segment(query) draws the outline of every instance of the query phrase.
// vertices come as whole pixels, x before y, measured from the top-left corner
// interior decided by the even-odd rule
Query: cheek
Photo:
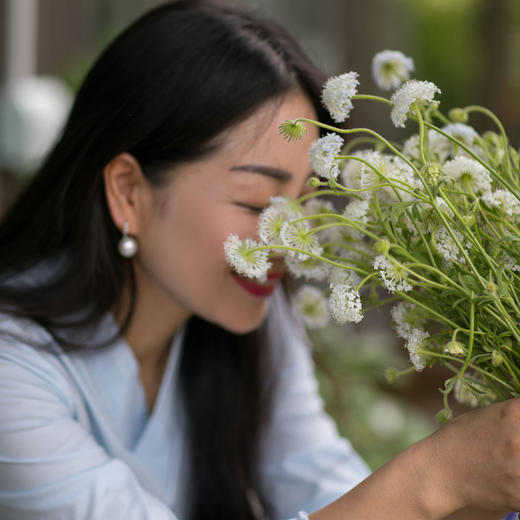
[[[199,202],[195,205],[177,205],[174,210],[150,223],[141,251],[142,263],[156,273],[155,277],[161,282],[186,294],[191,293],[198,295],[211,285],[213,288],[226,281],[231,270],[224,253],[223,245],[230,233],[237,233],[241,238],[257,236],[257,217],[227,203],[218,204]]]

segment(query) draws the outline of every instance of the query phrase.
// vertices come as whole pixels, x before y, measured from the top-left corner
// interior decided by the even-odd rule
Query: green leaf
[[[460,284],[467,289],[480,293],[482,290],[481,284],[473,277],[468,275],[463,275],[459,274],[458,277]]]

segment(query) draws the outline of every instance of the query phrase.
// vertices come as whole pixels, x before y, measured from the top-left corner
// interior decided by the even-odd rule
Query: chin
[[[241,335],[252,332],[259,328],[266,318],[267,312],[267,308],[265,305],[261,311],[247,315],[237,313],[228,319],[219,320],[218,324],[223,328],[234,334]]]

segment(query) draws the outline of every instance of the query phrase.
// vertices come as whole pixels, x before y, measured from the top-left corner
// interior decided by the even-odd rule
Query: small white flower
[[[392,167],[391,158],[393,156],[382,154],[376,151],[372,151],[366,154],[365,160],[373,167],[368,166],[367,164],[361,163],[360,174],[360,187],[365,190],[362,194],[365,198],[370,199],[373,195],[373,191],[374,187],[385,182],[379,173],[387,177]]]
[[[428,145],[429,151],[440,163],[444,163],[449,157],[464,156],[469,156],[467,152],[463,150],[449,139],[431,128],[428,132]],[[482,149],[474,144],[475,140],[479,137],[477,132],[470,126],[460,123],[454,123],[444,126],[441,130],[459,140],[469,148],[477,155],[482,155]],[[419,135],[415,134],[406,140],[403,146],[403,154],[409,158],[420,160],[419,141]]]
[[[480,136],[473,127],[462,123],[451,123],[440,129],[461,142],[473,151],[480,151],[474,146],[475,140]],[[449,142],[450,150],[451,155],[456,156],[460,155],[464,156],[468,156],[467,152],[461,149],[454,143],[440,134],[434,132],[443,140]]]
[[[449,140],[434,130],[428,130],[428,145],[430,153],[436,156],[436,159],[442,163],[447,159],[452,151],[452,147]],[[414,134],[405,141],[403,148],[403,154],[408,158],[419,161],[421,160],[420,151],[420,138],[419,134]]]
[[[456,158],[447,162],[443,166],[443,170],[444,174],[455,181],[464,189],[468,187],[475,192],[479,192],[484,194],[491,191],[491,178],[486,168],[474,159],[462,156],[457,156]]]
[[[348,322],[353,323],[357,323],[363,319],[362,306],[359,293],[351,288],[348,284],[342,284],[330,283],[331,294],[329,300],[329,307],[331,315],[338,323],[343,324]]]
[[[311,234],[311,229],[307,221],[293,223],[291,222],[285,222],[282,227],[280,234],[283,245],[299,249],[319,256],[322,253],[322,249],[319,243],[313,234]],[[305,260],[309,257],[306,254],[293,251],[288,251],[287,255],[299,258],[301,260]]]
[[[325,326],[329,322],[328,307],[328,300],[323,296],[322,291],[315,287],[309,285],[305,285],[300,288],[293,297],[293,305],[296,310],[301,316],[306,326],[310,328],[317,328]]]
[[[414,197],[408,192],[421,186],[420,180],[416,177],[411,167],[399,157],[388,154],[382,154],[375,151],[366,154],[365,160],[371,164],[373,168],[363,163],[360,169],[360,187],[368,191],[363,192],[363,196],[367,199],[371,199],[375,191],[377,191],[379,197],[386,202],[394,202],[400,200],[410,200]],[[392,184],[383,187],[377,189],[374,187],[380,184]]]
[[[261,241],[265,244],[281,244],[280,231],[288,216],[276,206],[268,206],[261,214],[259,218],[258,225],[259,234]]]
[[[353,107],[352,102],[352,97],[356,95],[359,82],[357,79],[358,75],[356,72],[350,72],[338,76],[329,78],[325,84],[322,93],[321,99],[323,104],[331,115],[334,121],[339,122],[343,122],[348,118],[350,111]]]
[[[402,151],[403,155],[410,159],[420,160],[420,153],[419,149],[420,143],[420,136],[417,134],[413,134],[404,142]]]
[[[352,221],[360,222],[366,224],[368,221],[369,203],[365,200],[354,200],[347,205],[342,215]]]
[[[464,382],[462,384],[460,379],[457,379],[454,389],[454,396],[457,401],[462,404],[475,408],[478,406],[479,402],[475,394],[469,386]]]
[[[372,75],[376,84],[382,89],[387,90],[398,88],[404,80],[410,78],[410,73],[414,71],[414,63],[412,58],[406,56],[400,51],[385,50],[376,54],[372,61]]]
[[[425,367],[424,356],[419,352],[425,341],[429,336],[427,332],[422,329],[417,327],[418,328],[412,328],[408,337],[405,345],[409,353],[410,359],[416,370],[418,372],[422,371]]]
[[[434,130],[428,130],[428,141],[429,151],[435,159],[441,163],[443,163],[450,157],[455,155],[455,148],[453,144],[450,140]]]
[[[396,331],[399,336],[404,339],[408,339],[412,329],[423,325],[426,320],[422,317],[417,315],[417,306],[409,302],[401,302],[393,307],[391,310],[391,315],[394,322]]]
[[[319,197],[314,197],[304,202],[304,211],[306,215],[316,215],[322,213],[335,213],[335,209],[332,203]]]
[[[465,264],[465,258],[457,245],[457,244],[448,231],[445,226],[439,226],[434,233],[433,240],[436,248],[443,258],[448,262],[453,262],[463,264]],[[453,234],[459,242],[465,249],[469,250],[469,245],[465,243],[463,235],[455,229],[451,229]]]
[[[282,212],[286,214],[289,219],[295,219],[304,216],[304,211],[301,205],[294,199],[288,197],[282,196],[272,196],[270,199],[270,205],[278,208]]]
[[[505,267],[511,270],[516,272],[520,272],[520,266],[517,260],[511,255],[507,253],[504,253],[500,256],[499,261],[504,264]]]
[[[361,175],[361,170],[364,165],[361,161],[354,159],[345,160],[341,174],[342,183],[349,189],[361,189],[360,179]],[[351,155],[365,160],[375,150],[367,149],[357,151]]]
[[[482,198],[487,205],[491,207],[500,207],[507,215],[512,216],[520,215],[520,201],[508,190],[504,189],[500,189],[493,192],[488,192],[484,194]]]
[[[351,288],[357,287],[361,281],[360,277],[353,271],[349,269],[333,266],[330,272],[330,282],[337,284],[347,285]]]
[[[336,178],[339,174],[339,169],[335,156],[340,155],[343,144],[343,140],[338,134],[330,133],[325,136],[317,140],[311,145],[310,154],[310,163],[313,170],[322,177],[327,179]]]
[[[397,127],[404,127],[407,115],[410,110],[411,105],[416,102],[424,102],[429,103],[433,101],[435,94],[440,92],[437,86],[431,82],[413,80],[409,80],[398,90],[393,94],[390,100],[393,105],[391,116],[393,124]]]
[[[267,272],[272,265],[268,260],[268,250],[252,251],[259,246],[257,242],[249,238],[242,240],[235,234],[230,234],[224,244],[224,248],[227,260],[238,273],[251,278],[257,278],[265,281]]]
[[[329,265],[322,262],[312,257],[308,257],[305,261],[295,257],[285,256],[285,263],[290,273],[297,278],[303,278],[307,280],[323,281],[329,276]]]
[[[452,210],[451,209],[445,201],[445,200],[440,197],[436,197],[435,201],[438,207],[443,213],[447,213],[449,215],[453,218],[454,215]]]
[[[375,257],[373,265],[374,269],[379,270],[381,279],[387,290],[393,293],[396,291],[402,291],[407,292],[412,289],[412,285],[409,283],[407,273],[400,267],[395,265],[383,255],[379,255]]]
[[[389,186],[385,187],[384,190],[391,201],[398,201],[398,194],[402,201],[408,201],[414,199],[413,195],[409,192],[422,186],[420,179],[416,176],[412,168],[404,161],[400,157],[394,156],[391,159],[391,167],[387,174],[389,179],[395,187],[395,189]],[[404,191],[405,189],[409,191]]]

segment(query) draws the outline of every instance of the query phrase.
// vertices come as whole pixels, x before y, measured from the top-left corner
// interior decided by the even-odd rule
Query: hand
[[[516,398],[464,414],[411,448],[411,454],[417,477],[424,494],[428,510],[437,511],[445,516],[455,511],[473,507],[505,514],[510,511],[518,511],[520,507],[520,398]]]

